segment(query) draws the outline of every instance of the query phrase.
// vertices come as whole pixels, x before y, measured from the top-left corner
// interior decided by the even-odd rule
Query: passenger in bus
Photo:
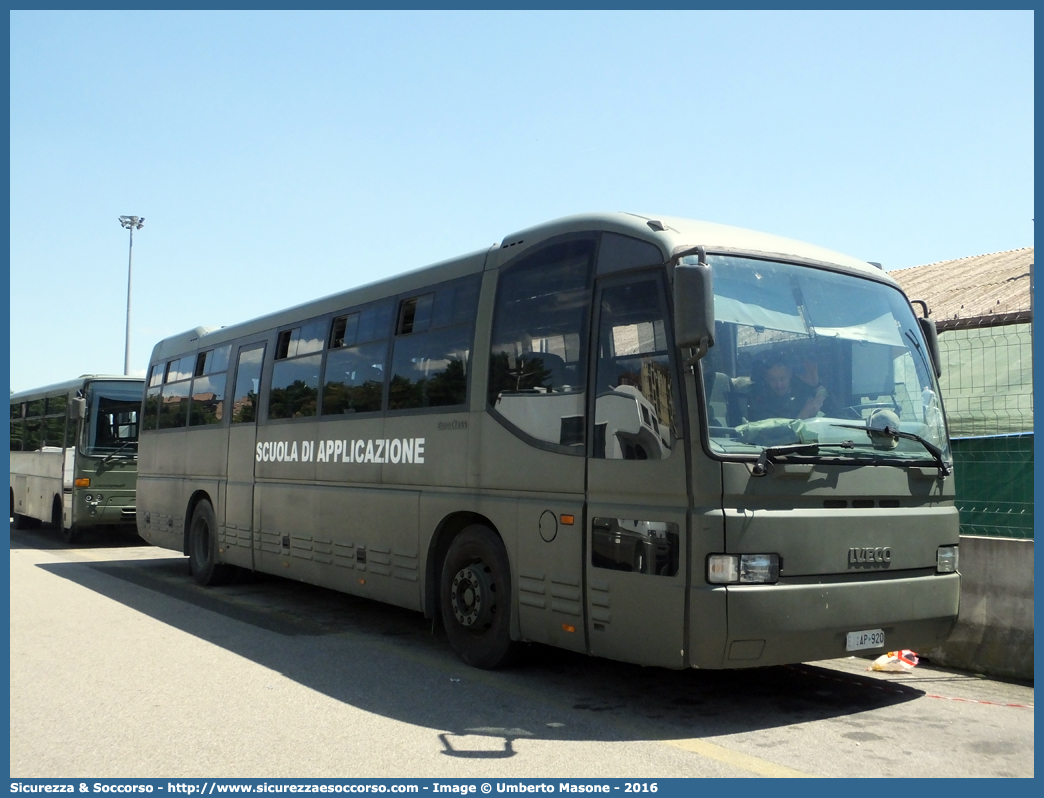
[[[782,358],[760,362],[755,370],[752,390],[748,405],[748,420],[755,421],[770,418],[806,419],[818,415],[826,398],[827,391],[821,384],[811,385],[808,378],[817,378],[816,370],[805,367],[796,379],[791,368]]]

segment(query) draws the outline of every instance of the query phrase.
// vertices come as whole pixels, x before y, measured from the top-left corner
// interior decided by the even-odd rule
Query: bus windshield
[[[138,420],[142,399],[142,384],[132,382],[108,382],[96,381],[89,384],[86,391],[87,415],[84,423],[85,435],[85,454],[92,455],[136,456],[137,451],[139,427]]]
[[[874,281],[803,266],[732,256],[709,256],[714,288],[715,343],[701,363],[708,414],[708,441],[712,454],[755,455],[771,447],[786,447],[783,456],[898,465],[951,460],[937,382],[921,330],[905,297],[896,289]],[[794,448],[794,444],[815,444],[806,448]]]

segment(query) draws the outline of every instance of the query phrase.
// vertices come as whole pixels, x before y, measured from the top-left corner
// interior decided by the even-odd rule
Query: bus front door
[[[239,350],[231,408],[232,415],[229,438],[223,529],[221,537],[222,561],[250,569],[254,569],[254,472],[256,456],[258,401],[261,372],[265,351],[265,343],[246,344]]]
[[[684,447],[678,437],[681,422],[677,394],[677,376],[671,353],[665,294],[659,274],[638,277],[618,278],[600,284],[597,294],[597,342],[593,357],[593,432],[588,450],[588,468],[585,560],[588,637],[592,654],[643,664],[676,668],[684,666],[684,630],[687,486]]]

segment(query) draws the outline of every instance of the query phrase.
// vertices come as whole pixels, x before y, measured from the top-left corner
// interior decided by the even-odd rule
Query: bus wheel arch
[[[515,660],[519,643],[511,639],[512,598],[510,564],[504,542],[489,524],[472,523],[457,532],[451,539],[441,566],[439,582],[439,607],[447,636],[453,649],[465,663],[482,669],[495,669],[509,665]]]

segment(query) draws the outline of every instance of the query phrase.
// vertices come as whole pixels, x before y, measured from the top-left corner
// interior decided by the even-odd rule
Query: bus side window
[[[516,432],[569,453],[582,454],[585,404],[586,339],[594,240],[575,239],[551,245],[504,269],[500,276],[493,323],[487,400],[490,411]]]
[[[160,401],[161,386],[165,367],[163,363],[158,363],[150,366],[146,384],[142,425],[142,432],[156,430],[158,426],[158,412]],[[75,424],[71,422],[70,427],[75,428]],[[74,433],[70,432],[70,436]]]
[[[166,365],[159,402],[158,430],[186,426],[187,414],[191,378],[195,367],[196,356],[194,354],[171,360]]]
[[[480,274],[437,286],[436,291],[401,300],[395,340],[389,391],[389,410],[429,407],[448,407],[464,405],[467,395],[467,370],[472,344]]]
[[[11,405],[11,423],[10,451],[22,451],[23,429],[24,426],[22,417],[23,403],[16,403]]]
[[[382,341],[358,346],[339,347],[328,353],[322,402],[322,415],[334,415],[381,411],[384,382],[384,366],[387,355],[388,341]]]
[[[372,412],[380,412],[382,405],[391,321],[394,305],[386,301],[333,318],[331,324],[322,395],[321,414],[325,416]]]
[[[40,449],[41,437],[41,427],[42,421],[38,418],[31,418],[26,420],[23,449],[25,451],[37,451]]]
[[[242,350],[239,355],[236,375],[235,388],[232,405],[232,423],[252,423],[256,421],[257,415],[258,393],[265,348],[264,344]]]
[[[220,424],[224,417],[224,400],[226,384],[226,375],[231,345],[218,348],[199,353],[196,359],[195,375],[193,379],[189,417],[189,426]]]
[[[318,320],[279,333],[269,395],[268,419],[310,417],[318,414],[319,387],[322,351],[326,337],[326,321]]]
[[[44,445],[50,447],[61,448],[63,447],[65,432],[65,416],[59,417],[49,417],[44,420]]]
[[[43,424],[43,446],[58,448],[63,448],[65,435],[65,422],[67,403],[67,398],[64,394],[46,398],[46,417]]]
[[[665,325],[665,309],[658,280],[651,279],[622,285],[612,285],[601,292],[595,407],[596,442],[592,449],[592,457],[610,459],[649,460],[668,458],[674,447],[678,426],[671,365]]]

